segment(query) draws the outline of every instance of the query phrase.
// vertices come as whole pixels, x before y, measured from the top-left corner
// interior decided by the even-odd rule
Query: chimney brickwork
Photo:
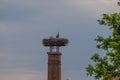
[[[56,53],[52,52],[48,52],[48,80],[61,80],[61,53],[58,53],[54,52]]]

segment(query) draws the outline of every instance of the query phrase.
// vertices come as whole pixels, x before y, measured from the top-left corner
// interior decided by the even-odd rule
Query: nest
[[[57,46],[66,46],[68,43],[68,39],[60,38],[51,38],[49,39],[43,39],[43,45],[46,46],[54,46],[52,47]]]

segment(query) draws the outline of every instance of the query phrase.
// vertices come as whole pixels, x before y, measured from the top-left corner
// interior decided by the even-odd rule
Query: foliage
[[[118,1],[118,5],[120,6],[120,0]]]
[[[101,36],[97,36],[97,38],[95,40],[98,44],[95,46],[99,49],[101,49],[105,51],[105,56],[101,56],[97,53],[94,54],[91,58],[92,61],[96,63],[94,65],[90,64],[88,66],[86,69],[87,73],[87,75],[92,76],[94,75],[95,80],[96,79],[109,80],[113,77],[118,76],[120,76],[120,13],[114,13],[112,14],[103,14],[102,18],[99,20],[98,21],[100,25],[104,25],[108,27],[110,27],[108,28],[112,31],[111,35],[106,38],[105,38]],[[118,5],[120,5],[120,1],[119,0]]]

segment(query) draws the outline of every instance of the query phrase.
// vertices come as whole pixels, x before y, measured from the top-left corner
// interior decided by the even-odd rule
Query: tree
[[[94,40],[97,42],[96,48],[101,49],[105,51],[105,56],[101,56],[97,53],[94,54],[91,58],[91,60],[96,64],[89,64],[87,68],[86,67],[87,75],[92,76],[94,76],[95,79],[110,80],[111,80],[111,78],[116,76],[120,76],[120,12],[116,12],[118,13],[108,14],[103,14],[101,19],[99,20],[98,21],[100,25],[104,25],[108,27],[110,27],[108,28],[112,31],[111,35],[105,38],[101,36],[96,36],[98,37]],[[120,0],[118,3],[119,7],[120,5]]]

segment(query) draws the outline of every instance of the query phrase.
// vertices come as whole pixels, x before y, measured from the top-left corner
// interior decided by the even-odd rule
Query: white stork
[[[56,38],[59,38],[59,31],[58,34],[57,33]]]

